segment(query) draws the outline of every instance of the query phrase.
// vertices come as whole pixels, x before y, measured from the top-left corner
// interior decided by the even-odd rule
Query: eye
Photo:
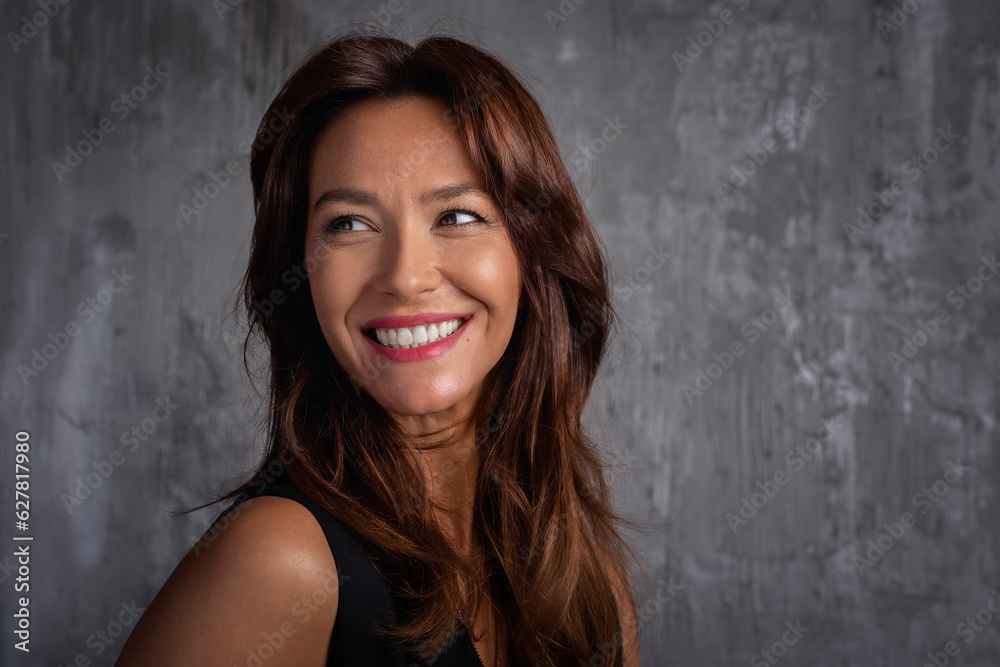
[[[371,228],[362,219],[351,216],[341,216],[327,222],[324,227],[324,231],[329,233],[340,232],[347,232],[364,231]]]
[[[479,214],[469,211],[459,210],[445,212],[440,219],[443,226],[464,226],[479,223],[486,223],[485,217]]]

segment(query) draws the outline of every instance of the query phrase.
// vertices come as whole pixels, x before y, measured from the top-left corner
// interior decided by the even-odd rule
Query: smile
[[[365,330],[365,334],[370,338],[377,340],[380,345],[386,348],[399,350],[408,349],[414,349],[449,338],[460,328],[467,318],[455,318],[438,322],[417,325],[412,327],[382,328],[370,328]]]

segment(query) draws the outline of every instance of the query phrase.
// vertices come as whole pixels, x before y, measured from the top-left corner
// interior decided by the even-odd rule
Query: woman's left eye
[[[442,224],[446,226],[460,226],[472,223],[483,222],[483,218],[475,214],[463,211],[453,211],[444,214],[441,219]]]

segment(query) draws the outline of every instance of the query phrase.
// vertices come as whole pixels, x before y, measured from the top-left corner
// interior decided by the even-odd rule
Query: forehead
[[[482,183],[461,138],[449,106],[442,101],[424,97],[407,97],[393,100],[368,100],[353,104],[336,114],[321,131],[314,146],[310,164],[310,200],[318,196],[317,189],[332,185],[389,188],[414,187],[432,182],[457,180]]]

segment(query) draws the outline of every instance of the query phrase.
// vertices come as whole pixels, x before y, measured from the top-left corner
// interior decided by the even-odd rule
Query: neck
[[[475,493],[479,470],[480,458],[472,427],[466,429],[451,445],[440,449],[418,450],[420,461],[428,481],[428,494],[433,515],[458,553],[464,556],[469,554],[473,548],[473,512]]]

